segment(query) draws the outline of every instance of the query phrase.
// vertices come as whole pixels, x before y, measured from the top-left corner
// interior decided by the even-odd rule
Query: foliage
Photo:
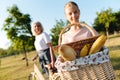
[[[116,22],[114,22],[116,25],[115,31],[118,33],[120,30],[120,9],[119,11],[114,13],[115,19],[116,17]]]
[[[102,33],[106,34],[105,33],[105,28],[103,24],[99,23],[98,16],[95,20],[93,27],[95,28],[97,32]]]
[[[7,55],[7,53],[4,49],[0,48],[0,57],[3,57]]]
[[[67,21],[65,22],[67,23],[63,22],[64,21],[60,19],[59,21],[57,20],[56,19],[56,24],[54,26],[51,30],[51,34],[50,34],[52,38],[52,42],[53,46],[56,45],[58,45],[58,41],[59,35],[60,33],[63,28],[64,27],[68,24],[70,23]]]
[[[18,5],[13,5],[13,6],[8,8],[7,11],[9,12],[9,16],[5,19],[5,24],[4,22],[3,28],[7,33],[8,40],[9,38],[11,42],[12,42],[11,47],[13,47],[13,50],[22,51],[23,51],[24,46],[25,48],[25,50],[29,51],[34,49],[33,43],[34,39],[34,37],[32,36],[30,24],[31,23],[31,19],[29,14],[25,14],[21,13],[17,6]]]
[[[107,36],[109,34],[107,33],[112,34],[117,31],[118,33],[120,31],[120,27],[119,29],[120,25],[119,27],[120,23],[118,21],[119,18],[116,16],[120,16],[120,13],[116,12],[116,13],[112,11],[112,10],[110,7],[109,9],[102,11],[99,13],[97,11],[97,18],[95,18],[93,26],[98,32],[102,32],[105,33],[105,31]]]

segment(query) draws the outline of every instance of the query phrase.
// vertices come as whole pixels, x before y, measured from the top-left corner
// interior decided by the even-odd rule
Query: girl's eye
[[[76,11],[73,13],[76,14],[78,12]]]
[[[75,14],[79,12],[75,11],[73,13],[69,13],[69,15]]]
[[[72,13],[69,13],[69,15],[72,15]]]

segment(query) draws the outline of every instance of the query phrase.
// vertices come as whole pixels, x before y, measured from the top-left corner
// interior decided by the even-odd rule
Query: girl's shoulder
[[[48,34],[46,32],[42,32],[41,34],[42,36]]]
[[[44,37],[49,37],[49,34],[45,32],[42,32],[41,36]]]

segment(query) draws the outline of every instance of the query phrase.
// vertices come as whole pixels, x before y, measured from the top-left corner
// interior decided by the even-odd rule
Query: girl
[[[32,29],[32,33],[35,37],[35,43],[34,41],[35,48],[37,52],[37,55],[33,58],[33,62],[38,56],[39,58],[40,64],[42,69],[42,73],[46,73],[46,70],[48,72],[47,68],[44,66],[47,64],[51,64],[52,69],[54,67],[55,57],[53,53],[51,42],[49,35],[45,32],[43,32],[43,27],[41,23],[39,22],[35,22],[34,24],[33,22]]]

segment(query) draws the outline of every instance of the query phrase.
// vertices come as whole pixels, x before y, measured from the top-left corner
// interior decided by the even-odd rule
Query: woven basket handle
[[[70,24],[64,28],[61,32],[59,38],[58,43],[60,46],[62,39],[62,34],[66,32],[66,29],[68,29],[72,26],[74,25],[78,26],[82,26],[88,28],[94,37],[95,35],[96,37],[96,33],[97,33],[93,28],[88,25],[84,23],[73,23],[75,24]]]

